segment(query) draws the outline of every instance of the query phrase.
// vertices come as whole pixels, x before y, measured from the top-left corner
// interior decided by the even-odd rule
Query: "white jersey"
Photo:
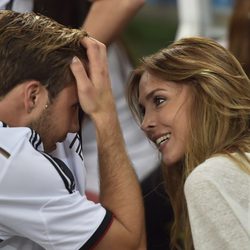
[[[80,194],[76,188],[74,176],[70,170],[62,161],[43,152],[43,146],[39,136],[35,131],[25,127],[11,128],[7,127],[4,123],[0,122],[0,242],[0,249],[7,250],[36,250],[40,249],[67,250],[89,249],[98,242],[107,230],[111,223],[112,219],[112,214],[100,205],[87,200],[85,196]]]
[[[66,138],[63,142],[59,143],[57,143],[57,145],[56,149],[52,152],[51,153],[52,156],[58,158],[64,162],[70,169],[73,175],[75,180],[76,188],[82,195],[85,194],[86,184],[86,169],[84,165],[83,157],[81,140],[79,134],[75,133],[68,133]]]
[[[0,0],[0,9],[10,9],[19,12],[25,12],[32,11],[33,9],[33,4],[34,6],[33,0]]]
[[[188,207],[188,211],[194,244],[195,249],[202,250],[215,250],[219,249],[236,250],[250,250],[250,175],[244,172],[230,159],[224,156],[217,156],[207,160],[196,168],[187,179],[185,185],[185,194]]]

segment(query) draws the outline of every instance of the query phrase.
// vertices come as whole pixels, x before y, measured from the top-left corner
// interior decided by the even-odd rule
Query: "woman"
[[[239,63],[230,52],[212,40],[204,38],[193,38],[182,39],[153,55],[143,59],[140,67],[133,72],[128,87],[128,101],[132,111],[139,121],[142,129],[146,135],[156,146],[161,153],[164,170],[166,189],[170,197],[175,216],[175,220],[172,229],[172,248],[178,248],[178,238],[184,238],[185,249],[249,249],[250,243],[249,209],[250,199],[250,82]]]

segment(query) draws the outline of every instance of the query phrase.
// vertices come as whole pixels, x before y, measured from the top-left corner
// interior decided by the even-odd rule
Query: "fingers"
[[[81,41],[86,50],[88,58],[88,75],[81,61],[75,56],[70,66],[73,74],[76,80],[78,95],[80,104],[83,110],[92,117],[98,114],[108,113],[106,111],[112,106],[113,100],[108,70],[106,52],[106,48],[103,44],[92,38],[86,37]]]
[[[82,63],[78,57],[74,57],[70,66],[72,72],[76,80],[77,88],[77,89],[81,89],[81,90],[87,86],[85,85],[91,85],[92,83],[90,82],[85,69]]]
[[[103,81],[103,78],[108,78],[108,66],[107,59],[106,46],[102,43],[90,37],[85,37],[81,42],[84,47],[86,48],[89,61],[89,76],[93,84],[97,87],[101,84],[105,84],[105,81]]]
[[[78,96],[81,107],[84,112],[90,115],[94,110],[96,110],[96,95],[94,86],[88,77],[84,67],[81,61],[76,57],[74,57],[70,66],[72,72],[76,80]]]

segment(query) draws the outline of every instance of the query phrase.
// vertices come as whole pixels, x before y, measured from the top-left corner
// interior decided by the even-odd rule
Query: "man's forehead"
[[[9,22],[14,20],[16,16],[16,12],[9,10],[7,10],[1,9],[1,6],[0,9],[0,21],[3,21],[3,23],[5,18],[7,20],[4,22]]]

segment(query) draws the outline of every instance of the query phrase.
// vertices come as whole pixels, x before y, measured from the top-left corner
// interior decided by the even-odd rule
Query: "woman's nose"
[[[153,129],[156,125],[156,124],[155,120],[153,116],[148,114],[145,114],[142,120],[141,125],[142,126],[140,126],[143,131],[146,132],[147,132]]]

